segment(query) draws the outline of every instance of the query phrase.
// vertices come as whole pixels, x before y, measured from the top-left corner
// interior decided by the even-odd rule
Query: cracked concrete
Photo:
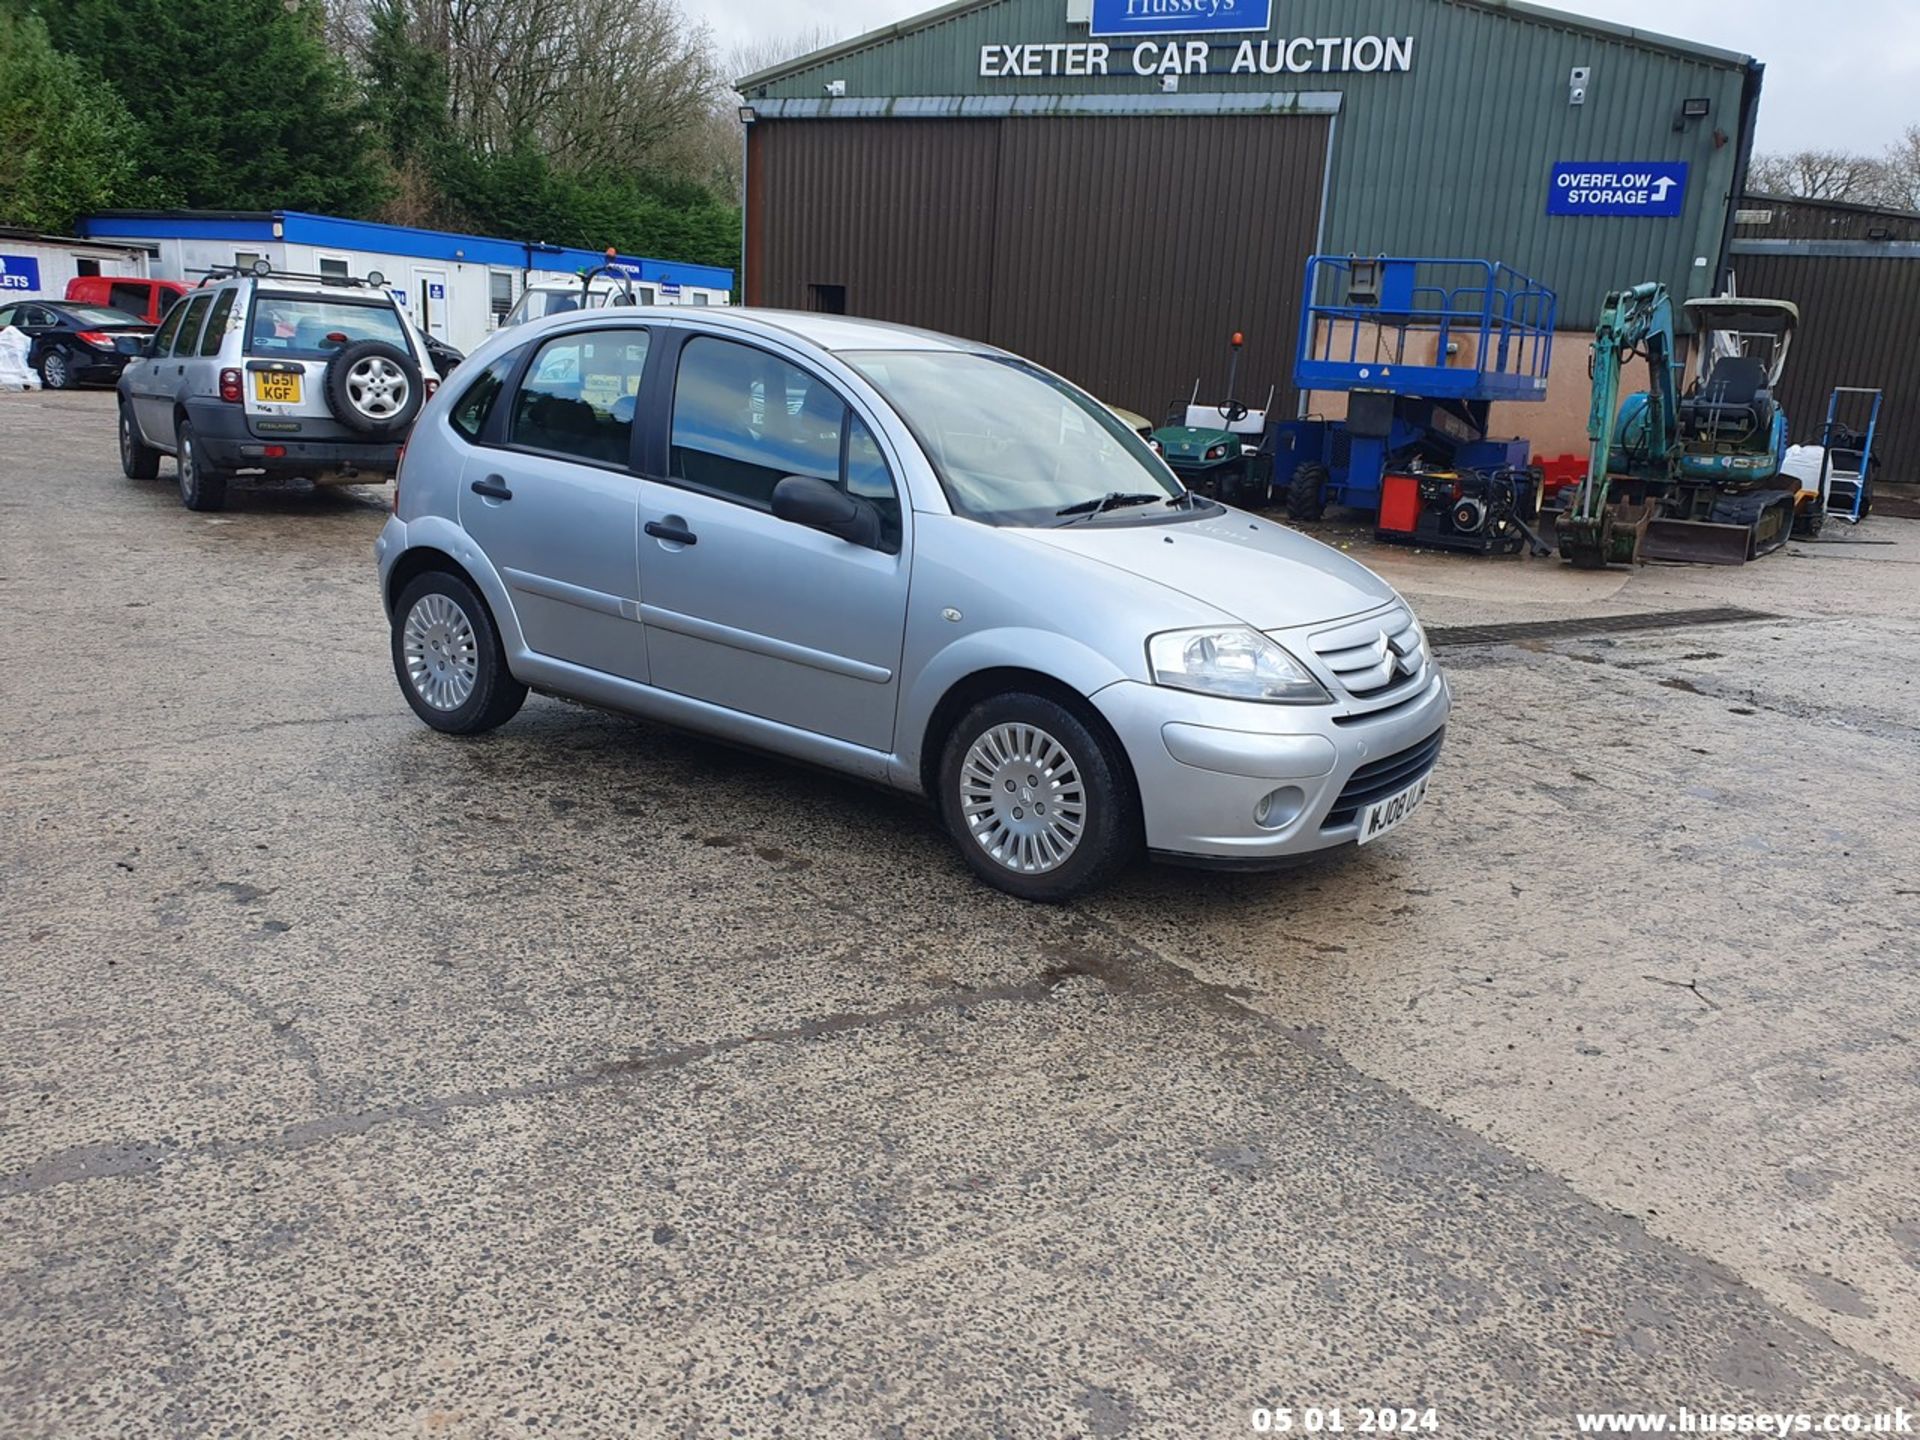
[[[0,788],[0,1414],[16,1436],[1238,1435],[1256,1404],[1433,1404],[1448,1436],[1566,1435],[1582,1407],[1882,1410],[1920,1400],[1920,1212],[1911,1180],[1920,1098],[1915,920],[1913,525],[1871,521],[1845,552],[1802,545],[1741,571],[1655,568],[1631,576],[1368,550],[1434,626],[1742,604],[1782,620],[1450,650],[1461,713],[1421,822],[1341,863],[1259,880],[1143,868],[1085,906],[1039,911],[979,890],[918,807],[862,788],[581,708],[538,699],[494,738],[453,743],[416,724],[392,684],[369,553],[379,494],[267,492],[206,518],[115,472],[109,396],[0,396],[0,597],[10,616]]]

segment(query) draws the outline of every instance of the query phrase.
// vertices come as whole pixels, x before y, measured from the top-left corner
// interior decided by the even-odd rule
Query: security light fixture
[[[739,107],[739,118],[742,124],[753,124],[757,118],[754,107],[750,105],[744,104]]]
[[[1583,106],[1586,100],[1591,78],[1591,67],[1580,66],[1571,68],[1569,79],[1569,106]]]
[[[1168,93],[1178,92],[1179,80],[1177,75],[1169,74],[1162,77],[1161,84],[1162,91]]]
[[[846,93],[846,82],[841,79],[827,81],[824,88],[828,98],[843,98]]]
[[[1705,97],[1691,97],[1682,101],[1681,115],[1688,119],[1705,119],[1711,112],[1711,100]]]

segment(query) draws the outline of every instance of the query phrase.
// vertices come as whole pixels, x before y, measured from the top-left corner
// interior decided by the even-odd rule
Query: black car
[[[63,389],[85,381],[113,384],[129,361],[143,351],[154,330],[145,321],[123,310],[54,301],[29,300],[0,305],[0,329],[11,325],[25,332],[31,343],[27,362],[37,371],[46,389]]]

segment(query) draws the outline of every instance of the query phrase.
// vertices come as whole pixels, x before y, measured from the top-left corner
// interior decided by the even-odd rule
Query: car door
[[[147,443],[171,451],[175,443],[173,428],[173,390],[162,388],[162,367],[171,368],[170,352],[190,302],[184,297],[171,308],[140,359],[130,365],[127,372],[127,387],[137,425]]]
[[[871,427],[831,383],[799,364],[763,348],[700,331],[674,331],[679,349],[670,372],[663,355],[655,413],[667,417],[644,451],[647,473],[641,489],[640,591],[652,682],[660,688],[886,753],[891,752],[908,585],[898,490]],[[770,512],[773,486],[790,474],[823,478],[861,497],[881,514],[879,546],[863,546],[776,517]]]
[[[460,523],[502,576],[526,644],[537,653],[637,681],[647,679],[647,658],[637,605],[638,481],[631,464],[634,415],[652,337],[645,327],[604,327],[564,332],[507,358],[507,372],[499,359],[463,390],[452,411],[456,429],[489,384],[506,389],[480,426],[463,462],[459,503]]]

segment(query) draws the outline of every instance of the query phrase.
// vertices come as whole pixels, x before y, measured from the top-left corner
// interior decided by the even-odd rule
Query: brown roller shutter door
[[[1227,336],[1238,329],[1248,336],[1240,398],[1259,405],[1273,383],[1286,409],[1302,272],[1317,233],[1328,122],[1319,117],[1094,117],[962,120],[760,121],[750,128],[746,277],[748,303],[803,309],[829,307],[986,340],[1039,360],[1106,399],[1158,418],[1201,377],[1203,398],[1224,386]]]

